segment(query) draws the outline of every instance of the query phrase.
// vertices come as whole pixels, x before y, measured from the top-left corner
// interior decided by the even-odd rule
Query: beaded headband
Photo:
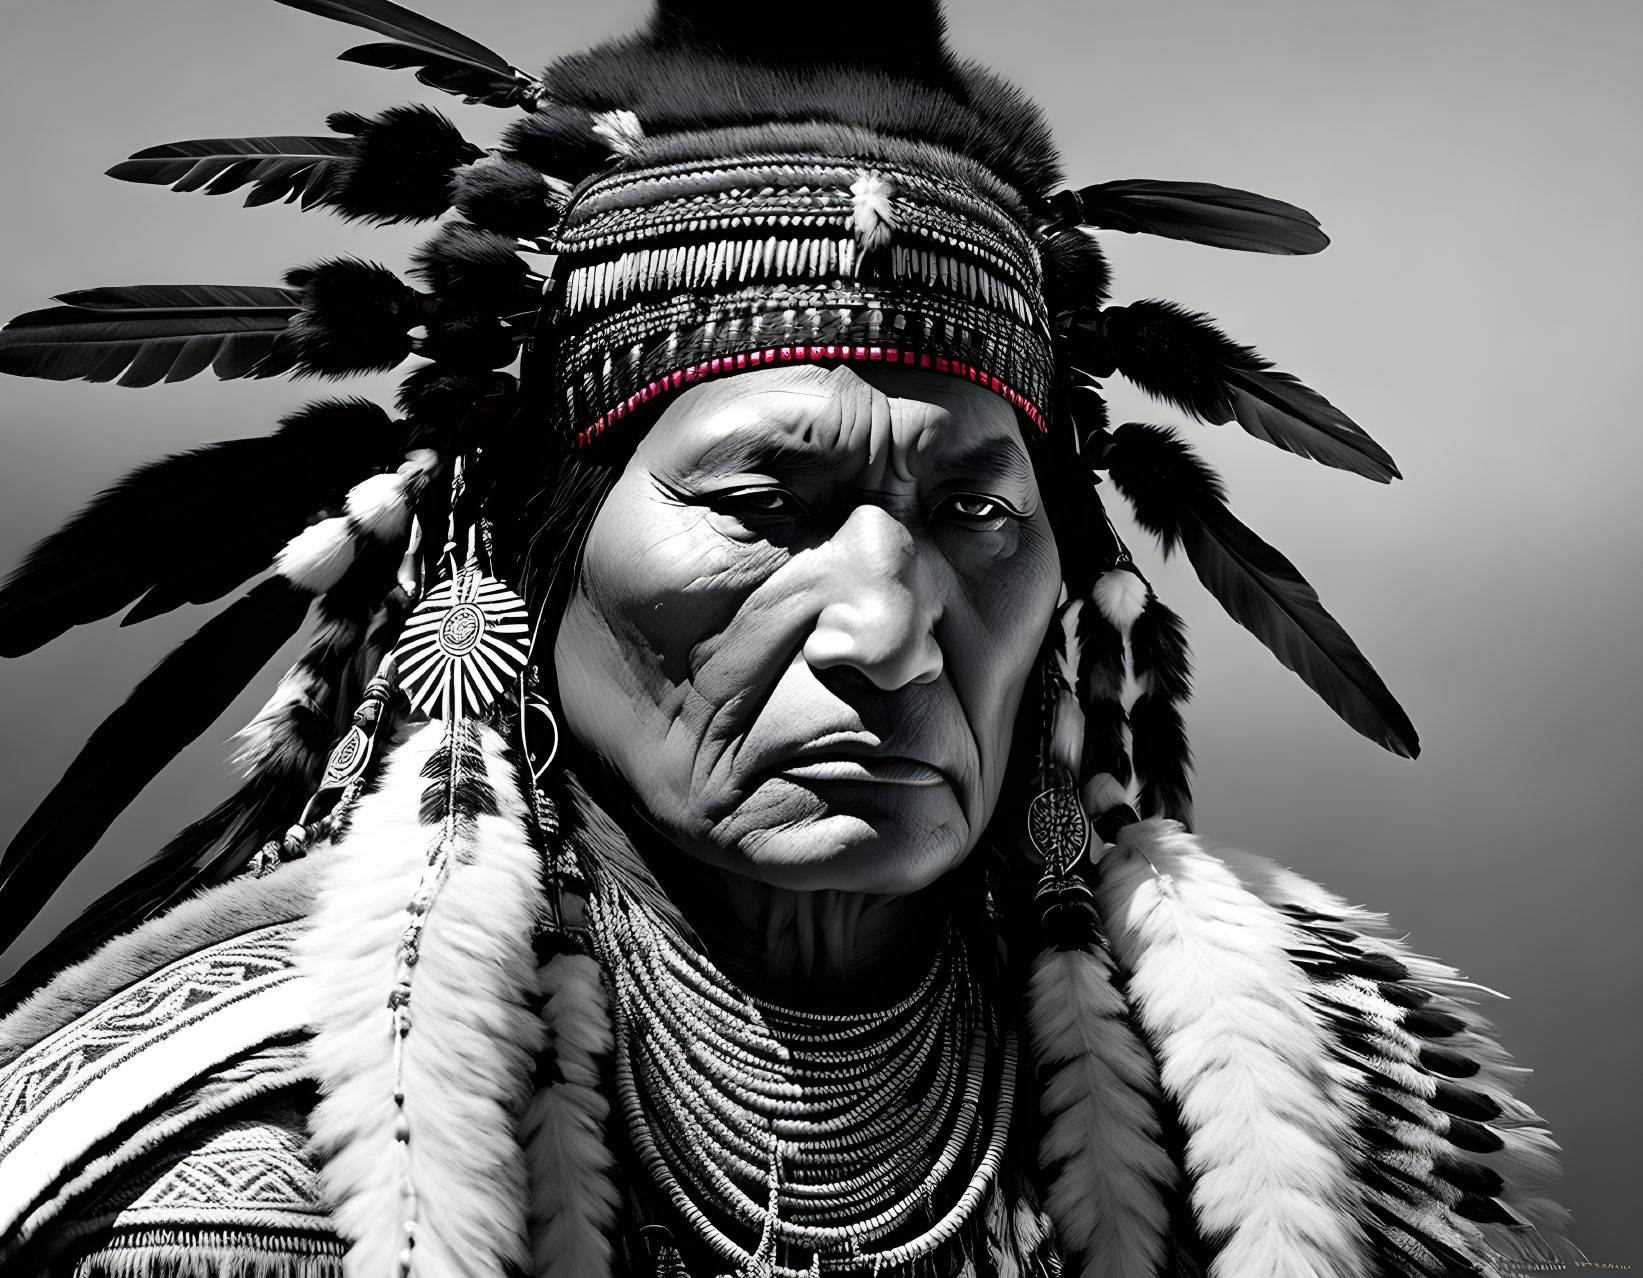
[[[1024,224],[1020,198],[997,182],[960,181],[916,165],[922,157],[867,135],[840,139],[838,129],[807,131],[788,127],[783,142],[856,143],[851,157],[795,150],[644,165],[644,139],[631,138],[629,163],[580,187],[559,223],[554,280],[561,300],[551,330],[554,380],[563,396],[562,425],[580,447],[643,403],[702,379],[794,361],[836,360],[897,363],[966,377],[1004,397],[1043,430],[1055,363],[1039,255]],[[699,138],[703,150],[723,152],[723,136]]]

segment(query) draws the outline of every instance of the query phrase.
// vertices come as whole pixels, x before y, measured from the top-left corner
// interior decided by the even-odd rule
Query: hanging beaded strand
[[[441,556],[446,578],[429,592],[411,616],[391,658],[412,711],[443,721],[444,737],[436,756],[442,760],[443,774],[435,779],[440,796],[437,834],[431,840],[417,886],[406,907],[406,923],[397,947],[394,980],[387,1002],[393,1046],[393,1096],[403,1244],[397,1258],[398,1278],[411,1278],[420,1202],[412,1174],[410,1117],[407,1111],[404,1070],[406,1041],[412,1030],[413,978],[430,912],[455,866],[468,819],[461,797],[468,774],[481,757],[477,745],[477,719],[516,684],[528,661],[525,605],[510,589],[481,571],[481,529],[460,527],[458,520],[465,487],[463,457],[454,461],[446,541]],[[459,558],[466,542],[466,563]]]

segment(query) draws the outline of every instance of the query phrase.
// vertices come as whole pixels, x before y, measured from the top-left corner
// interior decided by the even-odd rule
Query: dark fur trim
[[[481,157],[485,152],[465,140],[453,124],[440,113],[422,104],[392,107],[372,119],[350,112],[335,112],[326,122],[333,132],[354,136],[353,155],[339,163],[323,200],[347,218],[380,223],[427,220],[441,215],[450,207],[449,184],[452,169]]]
[[[537,168],[505,157],[491,157],[458,170],[451,180],[452,204],[471,222],[497,234],[532,240],[549,235],[557,224],[569,190],[561,184],[552,184]]]
[[[1252,349],[1232,341],[1206,317],[1167,301],[1145,301],[1103,311],[1103,334],[1120,372],[1143,390],[1209,423],[1222,424],[1232,420],[1233,410],[1224,374],[1226,368],[1264,368],[1268,366]]]
[[[1134,768],[1142,783],[1138,804],[1142,817],[1162,816],[1175,820],[1190,829],[1192,814],[1192,801],[1188,776],[1191,754],[1183,719],[1178,706],[1164,696],[1148,693],[1137,698],[1130,712]]]
[[[412,350],[409,329],[418,323],[416,293],[385,268],[359,259],[342,258],[288,271],[285,283],[302,291],[304,309],[291,319],[276,346],[276,352],[294,354],[298,374],[334,377],[369,371],[387,371],[398,365]]]
[[[556,101],[595,111],[633,110],[649,135],[786,121],[834,122],[932,143],[978,161],[1024,193],[1045,197],[1059,180],[1059,163],[1042,113],[1016,89],[980,67],[955,60],[942,43],[940,13],[930,5],[880,7],[869,29],[822,20],[805,26],[805,40],[794,42],[789,24],[772,22],[763,8],[741,21],[714,8],[710,22],[700,21],[694,4],[662,10],[648,33],[611,42],[553,64],[543,75]]]

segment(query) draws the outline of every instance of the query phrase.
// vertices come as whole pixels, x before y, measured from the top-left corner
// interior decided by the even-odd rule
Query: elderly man
[[[1266,861],[1209,849],[1187,830],[1184,639],[1101,511],[1102,474],[1231,611],[1357,730],[1400,754],[1418,747],[1404,712],[1288,561],[1230,516],[1215,478],[1169,430],[1107,424],[1099,382],[1117,372],[1192,414],[1371,479],[1394,478],[1392,459],[1332,405],[1199,318],[1163,302],[1108,308],[1100,228],[1294,254],[1326,243],[1302,209],[1226,187],[1128,181],[1061,191],[1044,121],[1018,93],[946,52],[937,14],[914,3],[875,14],[873,42],[828,18],[797,49],[760,11],[663,4],[645,33],[524,76],[487,48],[383,0],[284,0],[386,37],[347,55],[524,114],[489,157],[424,107],[331,119],[336,137],[189,141],[140,152],[115,175],[410,221],[458,210],[417,257],[420,290],[353,258],[293,270],[285,288],[117,288],[72,295],[0,333],[5,371],[145,384],[195,375],[345,374],[425,360],[404,382],[401,421],[358,399],[317,403],[267,438],[220,444],[139,472],[37,550],[0,593],[0,632],[10,653],[131,604],[144,616],[262,579],[163,664],[99,732],[0,861],[13,936],[124,804],[314,611],[319,632],[245,734],[246,786],[91,909],[13,983],[0,1033],[0,1260],[24,1273],[706,1275],[1450,1275],[1559,1256],[1551,1145],[1452,970],[1407,952],[1374,918]],[[194,530],[232,508],[233,531],[177,554],[179,493]]]

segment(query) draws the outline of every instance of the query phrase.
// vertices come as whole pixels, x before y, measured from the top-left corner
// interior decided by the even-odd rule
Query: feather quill
[[[1178,1176],[1159,1140],[1156,1065],[1129,1021],[1127,1005],[1114,983],[1111,961],[1098,949],[1059,951],[1047,948],[1035,960],[1029,986],[1027,1021],[1044,1081],[1041,1102],[1045,1125],[1040,1145],[1040,1164],[1052,1171],[1045,1203],[1064,1248],[1080,1261],[1079,1278],[1147,1278],[1162,1272],[1169,1215],[1163,1192]]]
[[[311,926],[298,947],[297,963],[314,990],[312,1059],[322,1094],[310,1123],[337,1229],[351,1242],[344,1272],[372,1276],[392,1272],[403,1241],[403,1211],[395,1156],[394,1043],[387,1003],[409,905],[422,877],[430,838],[441,837],[447,813],[458,816],[450,874],[425,916],[413,986],[414,1027],[402,1041],[405,1111],[410,1123],[408,1174],[420,1206],[412,1274],[472,1278],[530,1269],[526,1228],[527,1174],[516,1126],[528,1100],[532,1065],[543,1040],[532,935],[545,909],[537,854],[526,836],[527,811],[501,736],[486,728],[458,745],[477,765],[453,797],[440,779],[447,727],[437,722],[423,726],[386,758],[381,786],[360,800],[346,834],[327,850]]]
[[[143,285],[82,290],[57,297],[66,305],[25,313],[0,329],[0,372],[52,380],[80,379],[131,386],[186,380],[210,367],[224,381],[253,374],[268,376],[289,370],[292,362],[275,351],[275,340],[301,308],[301,294],[289,289],[253,286]]]
[[[1284,665],[1300,676],[1348,725],[1391,752],[1413,758],[1420,746],[1414,727],[1383,681],[1291,562],[1235,518],[1223,503],[1220,481],[1174,433],[1161,427],[1127,424],[1117,430],[1104,462],[1116,485],[1132,505],[1138,521],[1158,538],[1166,554],[1182,545],[1199,578],[1233,618],[1259,638]]]

